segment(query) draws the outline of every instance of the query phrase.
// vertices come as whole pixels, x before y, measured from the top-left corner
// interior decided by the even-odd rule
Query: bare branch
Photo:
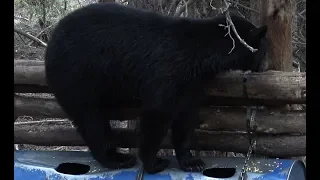
[[[14,14],[14,18],[26,21],[29,21],[27,18],[16,16]]]
[[[228,54],[230,54],[233,50],[235,47],[235,41],[230,32],[230,25],[229,21],[227,21],[227,25],[219,24],[219,26],[224,27],[225,30],[227,27],[228,32],[224,35],[227,36],[228,34],[231,39],[232,39],[233,45],[232,49],[230,50]]]
[[[172,14],[172,9],[174,11],[175,10],[178,3],[179,3],[178,0],[173,0],[170,5],[168,11],[167,9],[167,14],[170,15]]]
[[[300,17],[304,20],[306,20],[306,18],[301,14],[305,13],[306,9],[304,9],[304,10],[299,13],[298,12],[299,17]]]
[[[35,37],[20,30],[16,28],[14,28],[14,30],[15,32],[24,36],[40,44],[41,46],[46,47],[47,47],[47,44],[39,39]]]
[[[259,49],[256,49],[247,44],[240,36],[237,32],[235,26],[232,21],[230,15],[228,11],[226,13],[227,23],[228,21],[234,33],[241,43],[246,47],[252,52],[255,52]],[[231,52],[232,51],[228,52],[231,53]]]
[[[49,26],[48,26],[39,32],[35,37],[37,38],[43,33],[49,29],[57,23],[53,23]],[[32,40],[28,45],[30,46],[33,42]]]
[[[236,2],[232,0],[229,0],[227,1],[236,4],[234,5],[235,7],[239,6],[240,7],[248,10],[256,13],[260,13],[260,12],[256,10],[246,6],[238,2],[240,1],[238,0]]]
[[[188,5],[186,1],[184,0],[183,1],[185,5],[185,17],[189,16],[188,15]]]
[[[233,46],[231,50],[230,50],[228,54],[229,54],[233,51],[235,47],[235,43],[234,39],[231,34],[230,32],[230,28],[231,28],[236,36],[242,44],[246,47],[252,52],[256,52],[257,50],[249,45],[241,38],[236,29],[234,24],[233,23],[228,10],[230,6],[230,3],[227,2],[227,0],[224,0],[225,7],[220,7],[219,10],[222,12],[220,13],[225,13],[226,17],[226,25],[220,24],[218,25],[220,26],[228,29],[228,31],[226,35],[229,35],[233,42]],[[218,8],[217,8],[212,5],[212,1],[214,0],[211,0],[210,3],[210,5],[213,10],[217,10]]]
[[[175,16],[179,16],[186,10],[187,6],[193,5],[192,4],[196,1],[194,0],[189,0],[184,4],[186,5],[184,5],[178,9],[174,15]]]

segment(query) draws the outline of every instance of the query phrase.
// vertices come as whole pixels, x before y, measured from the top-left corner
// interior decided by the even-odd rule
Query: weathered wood
[[[36,65],[44,66],[44,61],[40,60],[29,60],[19,59],[15,59],[14,61],[14,65],[17,66],[38,66]]]
[[[285,133],[306,133],[306,113],[303,111],[270,111],[258,109],[255,118],[255,128],[258,133],[280,134]],[[246,120],[246,109],[241,107],[228,108],[226,107],[203,107],[200,113],[201,123],[200,128],[206,130],[216,130],[239,131],[247,131]],[[15,95],[14,99],[15,107],[15,116],[23,116],[23,115],[36,117],[49,118],[67,118],[56,101],[54,99],[33,97],[27,97]],[[135,119],[139,116],[140,110],[139,108],[112,108],[114,109],[109,109],[111,118],[117,120],[131,120]]]
[[[293,23],[296,7],[296,0],[260,0],[261,10],[260,16],[261,24],[268,26],[267,36],[269,43],[269,47],[268,56],[270,59],[270,63],[269,70],[285,71],[292,72],[293,68],[293,60],[292,31]],[[297,98],[301,97],[302,90],[296,89],[295,94]],[[288,108],[288,106],[283,106],[280,104],[274,108]],[[296,109],[302,108],[294,104],[291,108]]]
[[[67,118],[66,114],[63,112],[61,108],[55,100],[56,99],[47,98],[31,97],[16,95],[14,97],[14,107],[15,105],[14,113],[16,117],[21,116],[31,116],[43,118]],[[139,115],[139,109],[137,108],[112,108],[111,111],[109,107],[110,113],[110,117],[115,119],[116,120],[124,120],[137,118]]]
[[[306,113],[302,111],[280,111],[272,110],[274,111],[263,110],[257,109],[254,119],[253,127],[255,132],[263,134],[280,134],[295,133],[306,134]],[[221,107],[215,107],[213,108],[202,108],[200,114],[201,122],[200,127],[202,130],[225,131],[234,131],[247,132],[247,123],[246,119],[247,115],[246,108],[236,107],[223,108]]]
[[[33,65],[21,65],[21,62],[15,62],[14,71],[14,84],[27,84],[42,85],[46,85],[45,72],[45,67],[44,65],[40,65],[36,62],[33,62],[37,64]],[[25,62],[27,64],[29,64],[34,63],[30,61],[29,63]]]
[[[47,126],[32,126],[20,125],[22,126],[15,125],[14,130],[14,144],[28,144],[50,146],[62,146],[66,145],[71,146],[81,146],[85,145],[82,139],[74,128],[63,125]],[[285,157],[304,156],[306,153],[306,135],[298,136],[278,135],[274,136],[260,135],[256,137],[257,143],[255,154],[259,155],[277,157]],[[222,132],[217,132],[197,130],[195,134],[197,138],[197,143],[192,144],[193,149],[209,150],[228,151],[242,153],[246,153],[248,148],[249,142],[246,134],[241,134]],[[133,148],[137,147],[137,134],[131,130],[114,129],[113,133],[117,138],[117,146],[124,148]],[[161,147],[167,149],[173,148],[172,147],[169,134],[164,140]]]
[[[261,24],[268,25],[267,37],[269,41],[269,51],[268,53],[271,61],[270,65],[270,69],[275,70],[283,71],[287,71],[291,72],[292,70],[293,59],[292,56],[293,55],[292,50],[292,27],[293,17],[295,13],[295,0],[261,0]]]
[[[249,99],[259,101],[271,100],[278,101],[278,103],[301,104],[305,103],[305,97],[296,97],[296,90],[304,90],[306,87],[306,73],[271,71],[263,73],[249,73],[247,76],[247,80],[246,84],[247,94],[244,93],[243,88],[243,79],[244,75],[243,72],[237,71],[226,73],[218,76],[208,83],[207,94],[208,98],[207,99],[219,97],[219,98],[223,97]],[[28,65],[26,66],[18,65],[14,67],[15,71],[14,79],[15,87],[15,93],[20,87],[20,92],[25,84],[30,91],[30,85],[34,85],[39,89],[46,87],[44,66],[37,65]],[[44,91],[47,89],[41,89]]]

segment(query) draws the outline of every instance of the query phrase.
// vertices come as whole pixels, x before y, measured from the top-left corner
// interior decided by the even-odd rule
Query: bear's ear
[[[256,28],[253,32],[252,36],[256,38],[260,39],[266,36],[267,30],[268,29],[267,25],[265,25],[259,28]]]

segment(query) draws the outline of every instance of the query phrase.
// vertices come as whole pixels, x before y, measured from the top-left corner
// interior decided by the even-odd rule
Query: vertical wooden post
[[[270,48],[269,55],[271,60],[270,69],[272,70],[289,71],[293,71],[292,65],[293,61],[292,56],[292,28],[293,18],[295,10],[295,0],[261,0],[261,23],[268,25],[268,31],[267,36],[270,42]]]
[[[270,59],[270,70],[289,71],[289,72],[293,70],[293,58],[292,35],[292,29],[296,7],[296,3],[295,0],[260,0],[260,18],[261,24],[268,25],[267,37],[269,41],[269,50],[268,54]],[[291,107],[293,109],[300,109],[299,107],[295,105]],[[301,91],[296,91],[297,96],[301,96]],[[285,106],[284,109],[290,109],[290,108],[290,106]],[[277,107],[268,107],[271,108],[283,108],[282,107],[275,106]]]

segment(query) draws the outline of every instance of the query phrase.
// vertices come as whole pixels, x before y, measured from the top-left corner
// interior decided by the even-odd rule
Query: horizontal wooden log
[[[42,118],[67,118],[66,114],[64,113],[58,103],[57,103],[55,99],[48,98],[32,97],[23,96],[19,95],[15,95],[14,98],[14,113],[16,117],[21,116],[30,116]],[[120,108],[109,108],[110,116],[112,118],[116,120],[121,120],[134,119],[138,117],[140,112],[138,108],[128,108],[122,107]]]
[[[15,62],[14,71],[14,84],[26,84],[31,85],[29,84],[40,85],[46,85],[45,73],[45,69],[44,65],[41,65],[41,66],[37,64],[35,65],[20,65],[21,62],[19,62],[19,64]],[[29,63],[33,63],[31,60]]]
[[[276,100],[284,103],[297,104],[301,104],[305,103],[305,96],[300,97],[296,95],[297,91],[305,90],[306,86],[306,73],[271,71],[263,73],[249,73],[246,75],[247,79],[246,84],[247,94],[244,93],[243,88],[243,81],[244,73],[239,71],[232,71],[234,72],[225,73],[218,76],[208,83],[207,94],[209,100],[212,97],[227,97],[251,99],[260,100]],[[46,89],[45,72],[45,68],[36,61],[33,66],[31,61],[23,66],[21,62],[15,62],[14,71],[15,69],[14,77],[15,91],[19,90],[19,92],[23,92],[23,85],[27,86],[25,90],[31,91],[33,89],[29,85],[34,85],[37,90],[49,91]]]
[[[45,126],[37,126],[15,125],[14,130],[14,144],[28,144],[48,146],[83,146],[85,145],[82,139],[74,128],[65,125]],[[278,135],[272,136],[264,135],[260,135],[255,137],[257,141],[255,154],[259,155],[277,157],[287,157],[304,156],[306,153],[306,136],[298,136]],[[249,142],[246,134],[241,134],[221,132],[214,132],[199,130],[197,130],[195,134],[197,138],[197,142],[192,144],[192,148],[196,150],[214,150],[228,152],[247,153]],[[137,148],[137,134],[131,130],[127,130],[113,129],[114,136],[117,137],[117,146],[124,148]],[[167,149],[173,148],[172,147],[169,134],[164,140],[161,147]]]
[[[305,111],[275,111],[277,110],[270,111],[258,109],[255,118],[255,127],[257,133],[284,134],[282,133],[299,133],[304,134],[306,131],[306,115]],[[203,107],[200,112],[201,122],[200,129],[209,130],[245,131],[247,130],[246,121],[246,109],[241,107],[226,108],[220,107]],[[14,96],[15,109],[15,116],[29,116],[47,118],[67,118],[57,102],[53,99],[34,97],[28,97],[17,95]],[[141,110],[137,108],[114,108],[112,109],[108,109],[113,120],[132,120],[137,118],[140,114]]]
[[[29,60],[19,59],[15,59],[14,61],[14,65],[17,66],[44,66],[44,61],[42,60]]]

